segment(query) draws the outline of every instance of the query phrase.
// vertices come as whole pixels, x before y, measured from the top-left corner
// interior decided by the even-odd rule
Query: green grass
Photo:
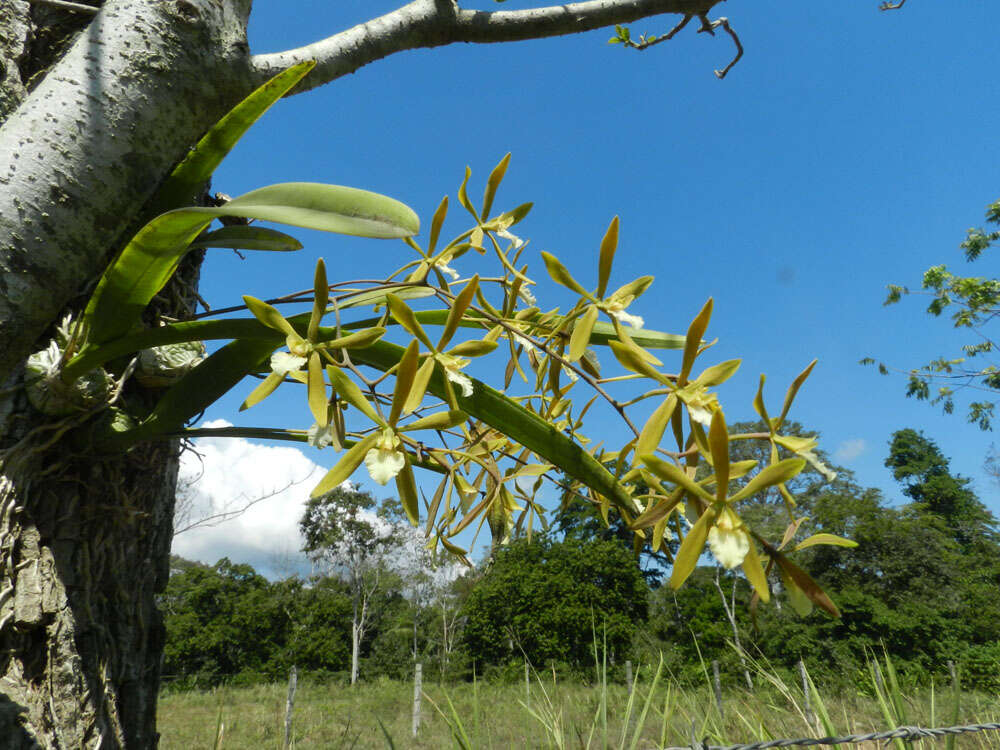
[[[1000,721],[1000,697],[962,692],[956,709],[955,694],[946,683],[907,695],[884,679],[891,696],[870,690],[835,696],[823,693],[822,686],[810,690],[814,724],[808,723],[801,686],[788,683],[759,666],[754,693],[733,687],[724,691],[723,714],[716,708],[710,685],[683,689],[667,677],[655,680],[656,664],[639,669],[632,703],[624,685],[555,683],[538,674],[526,699],[524,683],[503,685],[483,683],[442,686],[425,682],[421,728],[415,741],[411,735],[413,683],[382,681],[349,686],[300,683],[295,702],[293,733],[295,749],[360,748],[644,748],[690,745],[692,729],[711,744],[745,743],[778,738],[826,736],[831,729],[838,734],[859,734],[888,728],[886,716],[906,715],[907,723],[926,726]],[[158,718],[162,750],[194,750],[213,747],[260,750],[282,748],[286,685],[273,685],[168,693],[161,698]],[[1000,734],[993,731],[960,736],[954,744],[959,748],[1000,748]],[[944,749],[945,739],[906,743],[919,750]],[[217,743],[221,715],[222,741]]]

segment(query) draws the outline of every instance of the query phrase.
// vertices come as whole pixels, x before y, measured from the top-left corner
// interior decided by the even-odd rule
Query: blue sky
[[[788,383],[814,356],[820,360],[790,416],[822,433],[822,447],[894,503],[902,497],[882,463],[893,430],[919,428],[936,440],[955,470],[973,479],[983,501],[1000,515],[998,491],[981,469],[993,436],[925,404],[904,398],[902,378],[884,378],[856,363],[868,354],[904,369],[953,352],[965,341],[944,321],[929,318],[919,297],[884,309],[885,284],[894,282],[917,287],[924,268],[942,262],[963,273],[993,275],[991,256],[967,267],[957,247],[968,227],[981,225],[986,204],[1000,197],[1000,143],[994,134],[998,111],[992,30],[1000,27],[1000,6],[978,0],[944,14],[938,4],[916,1],[897,12],[879,13],[876,2],[810,3],[770,1],[718,5],[741,37],[747,53],[723,82],[713,75],[734,53],[728,37],[696,34],[694,23],[673,40],[640,54],[607,44],[608,31],[550,40],[483,46],[465,45],[399,54],[322,88],[280,103],[247,135],[216,175],[215,188],[234,195],[273,182],[307,180],[351,185],[387,193],[413,206],[426,225],[442,194],[454,194],[466,164],[472,166],[476,195],[493,165],[509,150],[514,155],[498,204],[536,203],[519,234],[531,239],[527,260],[544,277],[538,250],[554,252],[587,283],[594,283],[598,243],[611,217],[619,214],[623,225],[613,281],[653,273],[657,284],[631,308],[652,328],[682,333],[709,295],[717,303],[709,335],[721,340],[705,363],[741,356],[743,368],[720,392],[729,422],[753,417],[751,402],[760,372],[768,373],[767,398],[776,410]],[[410,258],[404,245],[298,232],[307,247],[296,255],[214,255],[204,268],[202,294],[216,306],[237,303],[240,293],[268,297],[310,286],[316,256],[325,257],[332,280],[374,276]],[[305,44],[394,7],[391,2],[358,1],[284,3],[256,0],[250,33],[254,53]],[[311,421],[302,399],[285,399],[236,415],[243,391],[213,406],[205,418],[306,428]],[[633,24],[633,32],[663,32],[676,21],[669,16]],[[312,459],[331,466],[334,453],[312,455]],[[503,8],[530,7],[511,0]]]

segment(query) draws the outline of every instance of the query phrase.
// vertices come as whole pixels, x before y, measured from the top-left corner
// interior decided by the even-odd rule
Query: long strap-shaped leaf
[[[151,216],[194,203],[198,195],[221,162],[241,138],[257,120],[315,66],[315,61],[305,61],[279,73],[248,96],[211,128],[195,147],[173,171],[157,192],[151,202]]]
[[[261,338],[234,341],[215,352],[182,378],[162,395],[150,416],[134,429],[108,436],[106,441],[101,441],[101,448],[107,450],[126,448],[142,440],[154,438],[164,434],[180,431],[191,418],[204,410],[232,388],[249,373],[255,371],[280,342]]]
[[[91,347],[70,361],[63,370],[64,378],[70,381],[109,361],[144,349],[182,342],[252,338],[274,338],[274,332],[253,318],[225,319],[182,322],[136,332],[108,342],[97,348]],[[633,340],[638,341],[641,334],[644,338],[643,345],[652,348],[682,348],[685,337],[649,330],[641,329],[633,333]],[[448,317],[448,310],[415,311],[418,322],[427,325],[444,325]],[[379,316],[342,323],[342,330],[357,330],[376,326],[385,321]],[[598,322],[591,339],[591,344],[602,345],[615,338],[613,326],[606,324],[607,330],[599,328],[602,324]],[[304,333],[310,314],[306,313],[288,318],[292,325]],[[479,327],[478,323],[463,318],[460,327]],[[395,320],[390,317],[387,323],[395,325]]]
[[[84,322],[89,346],[99,345],[128,333],[152,298],[165,284],[194,239],[214,219],[221,216],[238,216],[294,225],[311,229],[378,238],[398,238],[419,232],[419,221],[415,213],[404,204],[382,195],[353,188],[315,183],[282,183],[254,190],[221,206],[178,209],[159,216],[143,227],[104,274],[85,311]]]

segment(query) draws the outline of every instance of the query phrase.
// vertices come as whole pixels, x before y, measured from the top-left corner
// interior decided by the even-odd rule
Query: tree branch
[[[335,80],[375,61],[404,50],[442,46],[459,42],[472,43],[498,43],[551,37],[578,33],[667,13],[702,17],[721,0],[596,0],[513,11],[485,11],[461,9],[454,0],[414,0],[401,8],[312,44],[282,52],[254,56],[251,61],[256,79],[261,83],[290,66],[304,60],[317,60],[317,66],[292,93],[299,93]]]
[[[93,6],[72,2],[65,0],[29,0],[30,3],[38,5],[44,5],[59,8],[73,12],[77,12],[92,15],[96,15],[100,8]]]

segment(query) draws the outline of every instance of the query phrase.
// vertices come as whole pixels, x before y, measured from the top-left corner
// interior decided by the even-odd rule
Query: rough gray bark
[[[0,325],[0,689],[0,750],[31,748],[156,748],[155,709],[164,632],[154,599],[166,584],[177,459],[176,444],[142,445],[123,457],[94,455],[86,436],[87,420],[100,414],[48,421],[30,408],[17,384],[27,354],[44,346],[60,314],[79,309],[103,268],[142,221],[156,187],[208,127],[266,77],[295,60],[316,57],[320,64],[300,90],[326,83],[396,51],[459,42],[494,42],[571,33],[660,13],[702,14],[718,0],[599,0],[526,11],[488,13],[462,10],[451,0],[416,0],[392,13],[302,49],[251,58],[244,35],[251,0],[107,0],[96,17],[17,0],[0,0]],[[141,414],[155,396],[126,381],[121,404]],[[198,273],[194,262],[176,284],[188,292]],[[165,311],[182,313],[184,300]]]

